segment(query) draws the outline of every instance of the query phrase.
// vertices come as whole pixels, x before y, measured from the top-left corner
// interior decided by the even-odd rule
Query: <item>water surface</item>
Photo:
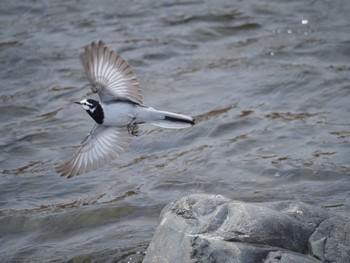
[[[167,203],[190,193],[211,193],[249,202],[288,200],[302,201],[350,217],[349,172],[350,100],[350,46],[349,23],[350,2],[346,1],[146,1],[1,1],[0,64],[1,91],[0,98],[0,147],[0,255],[2,262],[140,262],[157,225],[160,211]],[[146,126],[119,159],[96,172],[68,180],[55,173],[54,166],[70,157],[75,148],[91,129],[93,120],[72,101],[93,96],[78,57],[86,44],[101,39],[127,59],[139,77],[144,94],[145,104],[156,108],[194,116],[198,124],[187,130],[168,130]]]

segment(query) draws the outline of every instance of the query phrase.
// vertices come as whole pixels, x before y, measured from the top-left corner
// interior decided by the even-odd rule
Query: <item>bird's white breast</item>
[[[103,110],[104,114],[104,120],[103,125],[109,126],[124,127],[131,123],[132,122],[135,116],[135,111],[137,106],[134,105],[129,103],[122,102],[119,102],[115,103],[111,103],[107,104],[105,103],[101,103],[102,105]]]

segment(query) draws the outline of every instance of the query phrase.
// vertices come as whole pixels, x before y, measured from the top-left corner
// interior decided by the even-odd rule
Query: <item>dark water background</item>
[[[108,1],[0,0],[0,148],[0,262],[140,262],[158,223],[158,216],[165,204],[190,193],[213,193],[244,201],[255,202],[290,200],[302,201],[350,217],[350,115],[350,18],[350,1],[333,0],[305,1],[270,0],[230,1]],[[193,128],[184,130],[166,130],[147,126],[120,158],[99,171],[69,180],[59,177],[52,167],[70,157],[76,145],[86,136],[92,126],[92,120],[82,109],[72,102],[92,95],[78,57],[85,45],[100,38],[129,61],[140,79],[146,104],[157,108],[195,116],[198,122]]]

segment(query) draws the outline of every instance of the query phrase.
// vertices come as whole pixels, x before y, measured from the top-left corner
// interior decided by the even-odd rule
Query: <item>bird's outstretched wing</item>
[[[105,101],[112,100],[116,98],[125,98],[141,105],[143,104],[143,100],[141,91],[138,80],[131,68],[125,60],[117,54],[109,49],[101,40],[97,43],[93,42],[89,45],[85,47],[85,51],[81,55],[81,60],[88,78],[91,84],[92,91],[99,94],[101,101]]]
[[[57,171],[63,176],[67,176],[68,178],[95,170],[107,164],[120,155],[131,142],[131,136],[126,127],[124,128],[108,127],[97,124],[95,125],[85,140],[83,140],[79,148],[75,153],[70,160],[57,167]]]

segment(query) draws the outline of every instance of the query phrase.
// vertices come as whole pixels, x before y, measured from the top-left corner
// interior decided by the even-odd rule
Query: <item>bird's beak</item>
[[[73,102],[80,105],[82,103],[78,102]]]

